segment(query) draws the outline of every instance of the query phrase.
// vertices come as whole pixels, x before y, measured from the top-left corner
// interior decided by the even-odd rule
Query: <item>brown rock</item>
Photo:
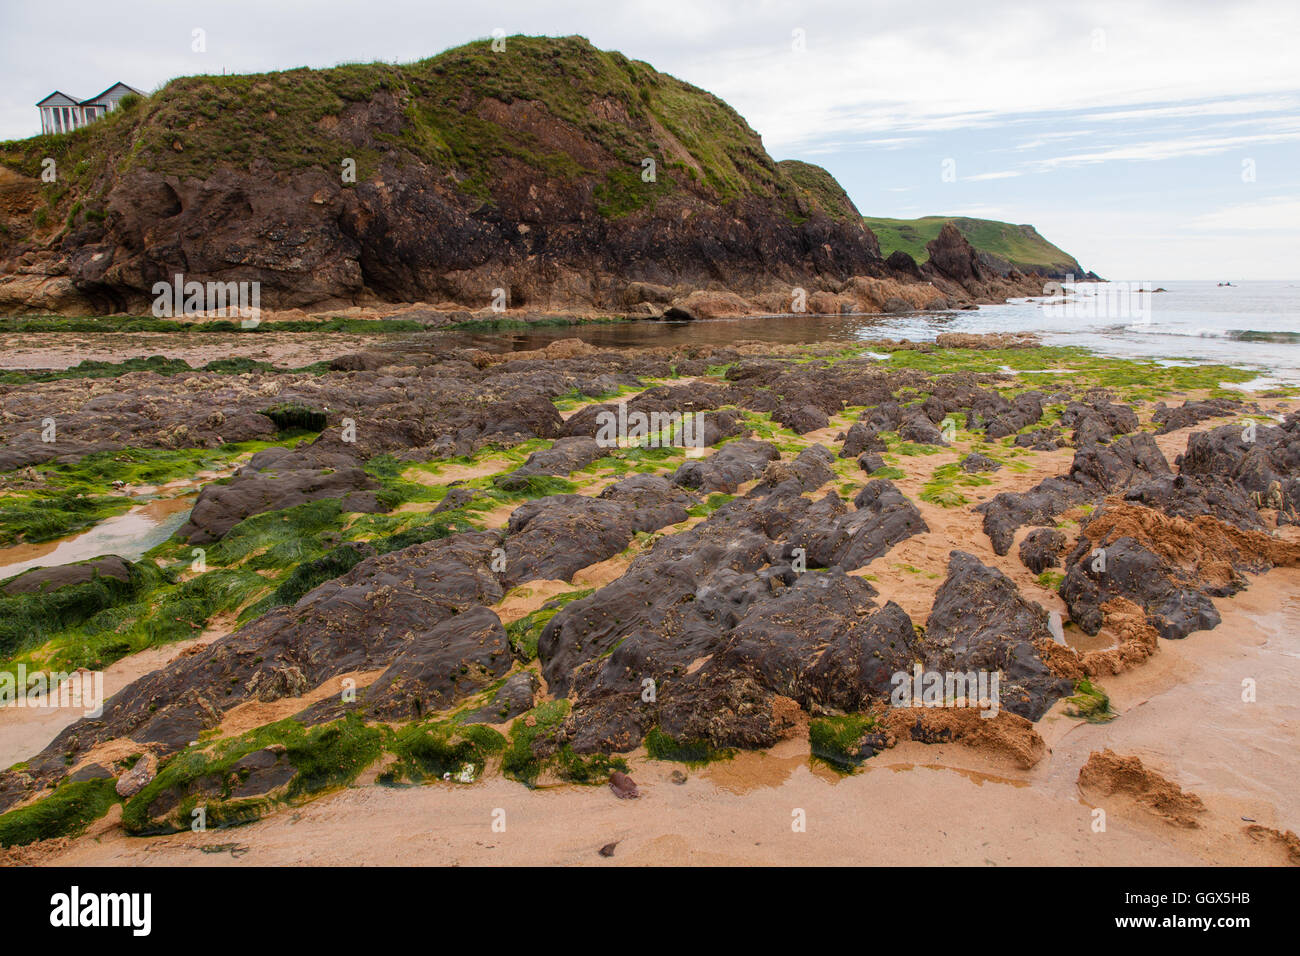
[[[616,796],[622,799],[633,799],[639,797],[639,791],[635,783],[629,775],[616,770],[610,777],[609,786]]]
[[[133,796],[139,792],[157,775],[157,761],[152,753],[147,752],[136,761],[132,767],[118,778],[116,785],[116,793],[124,799]]]

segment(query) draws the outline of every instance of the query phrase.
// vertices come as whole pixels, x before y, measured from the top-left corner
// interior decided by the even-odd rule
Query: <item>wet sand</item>
[[[284,368],[300,368],[319,361],[324,353],[331,356],[364,349],[386,339],[382,336],[349,335],[344,333],[284,332],[229,333],[196,332],[188,342],[173,332],[112,332],[108,333],[70,333],[50,336],[38,347],[34,347],[29,333],[0,334],[0,370],[67,369],[87,360],[118,363],[128,359],[158,356],[170,359],[182,359],[196,369],[219,359],[246,358],[269,363]]]
[[[77,708],[37,708],[6,706],[0,708],[0,767],[8,767],[41,751],[65,728],[83,716],[82,710]],[[139,678],[163,667],[188,651],[215,641],[232,629],[233,620],[223,620],[192,639],[145,650],[117,661],[105,669],[103,693],[105,700]]]

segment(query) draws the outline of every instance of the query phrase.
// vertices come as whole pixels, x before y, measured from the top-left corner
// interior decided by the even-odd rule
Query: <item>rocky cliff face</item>
[[[0,311],[147,312],[154,284],[181,274],[188,280],[260,282],[262,308],[324,308],[388,302],[447,302],[483,309],[504,291],[507,306],[542,310],[591,309],[657,314],[695,290],[726,291],[781,303],[793,286],[841,297],[853,279],[917,284],[915,271],[892,269],[832,176],[807,164],[775,163],[741,117],[712,95],[582,40],[512,37],[502,53],[478,42],[403,68],[381,64],[248,76],[183,78],[82,131],[0,145],[0,162],[8,167],[0,245]],[[944,233],[941,256],[920,288],[893,298],[919,305],[983,295],[987,287],[966,266],[961,244]],[[848,299],[854,308],[881,304],[880,290]],[[38,179],[46,158],[56,162],[56,182]]]

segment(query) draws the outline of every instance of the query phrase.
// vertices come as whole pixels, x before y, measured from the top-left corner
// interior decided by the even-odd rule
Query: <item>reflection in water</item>
[[[1118,646],[1118,643],[1112,635],[1103,630],[1094,635],[1089,635],[1076,625],[1065,630],[1066,644],[1080,653],[1109,650]]]
[[[720,790],[740,795],[762,788],[776,788],[785,783],[796,770],[806,766],[814,775],[834,784],[843,779],[833,770],[817,761],[812,761],[805,750],[782,755],[761,751],[739,751],[733,757],[713,762],[701,770],[700,775]]]
[[[114,553],[130,561],[137,560],[152,548],[166,540],[183,524],[192,509],[196,495],[189,495],[155,499],[135,507],[123,514],[106,519],[87,531],[58,540],[36,544],[22,544],[0,550],[0,579],[7,578],[34,567],[47,567],[71,563]]]
[[[980,786],[990,782],[1009,785],[1020,789],[1029,786],[1028,781],[1002,775],[992,774],[972,769],[935,763],[916,764],[903,762],[885,765],[880,769],[887,769],[897,773],[904,773],[913,771],[919,767],[932,770],[949,771],[965,777]]]
[[[500,332],[435,332],[410,335],[399,347],[408,350],[455,347],[472,347],[490,351],[517,351],[539,349],[554,341],[577,338],[594,346],[607,348],[648,347],[691,345],[728,346],[741,341],[758,341],[781,344],[798,344],[812,342],[853,342],[865,339],[898,337],[895,315],[844,315],[830,316],[792,315],[676,322],[652,320],[541,327],[524,330]],[[932,313],[925,317],[940,331],[958,313]]]

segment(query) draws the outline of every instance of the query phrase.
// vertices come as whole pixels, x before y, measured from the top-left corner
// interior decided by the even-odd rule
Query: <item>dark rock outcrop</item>
[[[734,492],[740,484],[758,478],[763,472],[769,462],[779,458],[780,454],[776,447],[768,442],[751,439],[741,439],[727,443],[705,459],[688,461],[679,467],[672,477],[673,482],[681,486],[706,492]]]
[[[234,526],[250,516],[327,498],[338,498],[346,511],[375,513],[385,511],[372,491],[380,487],[353,458],[313,445],[303,450],[274,448],[259,453],[226,484],[209,484],[203,488],[188,519],[178,534],[192,544],[204,544],[219,540]]]
[[[1065,535],[1058,530],[1051,528],[1039,528],[1028,533],[1019,545],[1019,556],[1023,565],[1035,574],[1040,574],[1048,568],[1059,566],[1061,557],[1067,546]]]
[[[939,589],[926,625],[925,642],[929,667],[960,672],[978,671],[1001,672],[1000,708],[1033,721],[1042,716],[1055,699],[1072,692],[1072,684],[1055,676],[1045,664],[1035,643],[1051,640],[1046,610],[1022,598],[1013,582],[999,571],[985,565],[967,553],[954,551],[950,557],[947,577]]]
[[[973,509],[983,515],[983,528],[998,555],[1007,554],[1016,530],[1023,525],[1048,523],[1071,507],[1123,490],[1133,483],[1169,474],[1169,466],[1150,434],[1140,433],[1121,437],[1107,445],[1092,444],[1078,450],[1066,476],[1048,478],[1026,492],[1003,492]]]
[[[962,470],[968,473],[974,473],[982,471],[994,472],[1002,467],[1000,463],[988,457],[977,452],[972,452],[963,458],[959,463]]]

